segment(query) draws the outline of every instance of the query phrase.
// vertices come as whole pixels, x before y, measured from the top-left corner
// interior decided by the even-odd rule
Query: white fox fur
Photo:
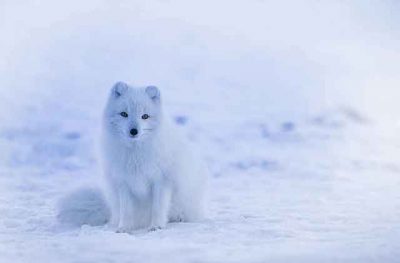
[[[60,222],[67,225],[76,226],[80,226],[85,224],[94,226],[103,225],[109,222],[110,216],[111,216],[109,208],[100,189],[96,188],[81,188],[71,193],[59,201],[59,209],[57,217]]]
[[[104,112],[103,127],[103,159],[111,211],[111,225],[115,226],[120,232],[129,232],[136,229],[143,228],[156,229],[165,227],[168,221],[193,221],[201,219],[204,214],[204,199],[206,179],[206,170],[199,164],[199,160],[192,157],[192,152],[185,148],[178,130],[164,118],[161,103],[160,92],[156,86],[139,87],[134,88],[122,82],[118,82],[113,86]],[[132,128],[136,131],[131,134]]]
[[[132,87],[122,82],[118,82],[113,86],[104,112],[102,134],[102,152],[105,174],[108,203],[104,199],[100,190],[92,189],[81,189],[69,195],[60,202],[58,217],[62,223],[77,225],[100,225],[108,222],[120,232],[130,232],[136,229],[145,228],[153,230],[165,227],[167,222],[194,221],[202,219],[205,211],[205,194],[207,179],[207,171],[198,158],[193,157],[192,149],[185,148],[185,143],[177,128],[170,123],[164,118],[161,103],[160,91],[155,86],[141,87]],[[133,129],[137,129],[134,137],[130,132]],[[148,115],[148,119],[141,119],[144,114]]]

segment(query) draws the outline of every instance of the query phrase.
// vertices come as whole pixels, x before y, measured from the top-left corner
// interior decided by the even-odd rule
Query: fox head
[[[161,107],[160,92],[158,88],[154,86],[140,87],[132,87],[123,82],[118,82],[112,87],[104,115],[104,123],[110,135],[123,142],[129,144],[150,138],[156,133],[161,121]]]

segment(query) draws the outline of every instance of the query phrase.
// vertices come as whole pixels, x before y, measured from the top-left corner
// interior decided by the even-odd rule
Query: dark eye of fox
[[[129,115],[125,112],[121,112],[120,115],[125,118],[129,117],[127,116]]]
[[[143,116],[142,114],[142,119],[144,119],[144,120],[149,118],[149,115],[148,114],[144,114]]]

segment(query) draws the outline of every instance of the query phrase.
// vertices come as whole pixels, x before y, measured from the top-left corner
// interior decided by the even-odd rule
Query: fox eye
[[[143,114],[141,118],[144,119],[144,120],[149,118],[149,115],[148,114],[144,114],[144,116]]]
[[[125,112],[121,112],[120,115],[125,118],[129,117],[127,116],[129,115]]]

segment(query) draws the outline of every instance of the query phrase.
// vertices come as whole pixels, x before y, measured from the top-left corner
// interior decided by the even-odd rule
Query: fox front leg
[[[121,187],[119,190],[119,222],[117,232],[121,233],[129,233],[133,231],[134,229],[134,203],[135,205],[134,199],[131,193],[127,187]]]
[[[166,226],[168,219],[168,215],[170,206],[171,198],[171,190],[170,186],[163,183],[153,184],[152,191],[152,200],[151,219],[149,231],[154,231],[163,228]]]

